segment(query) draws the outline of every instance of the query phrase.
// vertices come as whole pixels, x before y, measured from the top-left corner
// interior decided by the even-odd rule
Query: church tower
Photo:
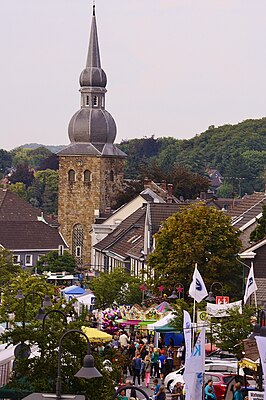
[[[94,269],[91,265],[91,242],[90,229],[96,218],[101,216],[115,201],[117,194],[122,190],[125,153],[119,150],[114,144],[116,133],[116,125],[114,119],[105,108],[105,99],[107,79],[105,72],[101,67],[95,11],[95,6],[93,6],[93,12],[87,60],[85,69],[81,72],[80,79],[81,107],[71,118],[68,129],[70,145],[58,153],[59,159],[59,184],[58,207],[58,218],[60,226],[60,230],[70,247],[71,252],[75,256],[78,266],[83,269]]]

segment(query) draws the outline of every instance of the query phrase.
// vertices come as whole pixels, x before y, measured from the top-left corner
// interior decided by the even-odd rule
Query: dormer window
[[[99,97],[95,96],[93,98],[93,106],[96,107],[98,106],[98,98]]]

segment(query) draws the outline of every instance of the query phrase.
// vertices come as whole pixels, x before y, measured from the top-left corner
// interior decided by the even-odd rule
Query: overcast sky
[[[113,116],[117,124],[118,131],[116,142],[126,139],[154,135],[155,137],[172,136],[176,138],[189,138],[207,129],[209,125],[217,126],[229,123],[236,123],[248,118],[259,118],[266,115],[266,0],[96,0],[96,13],[102,65],[108,77],[106,108]],[[80,108],[79,75],[85,65],[92,12],[92,0],[0,0],[1,9],[0,24],[0,148],[10,149],[24,143],[36,142],[46,144],[69,144],[67,129],[70,118]]]

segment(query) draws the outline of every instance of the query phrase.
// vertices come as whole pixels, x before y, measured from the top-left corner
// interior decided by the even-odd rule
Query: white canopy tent
[[[147,325],[147,329],[150,330],[157,330],[155,329],[166,325],[170,323],[170,321],[174,319],[174,314],[171,312],[170,312],[161,319],[158,321],[152,324]]]
[[[170,321],[174,319],[174,314],[171,312],[170,312],[158,321],[152,324],[147,325],[147,329],[155,331],[154,334],[154,343],[155,347],[158,347],[158,341],[159,335],[157,331],[156,333],[156,328],[158,328],[166,325],[170,323]]]
[[[92,293],[86,293],[86,294],[79,296],[76,299],[75,308],[78,313],[79,316],[82,308],[84,305],[86,308],[91,310],[93,307],[95,300],[95,295]]]

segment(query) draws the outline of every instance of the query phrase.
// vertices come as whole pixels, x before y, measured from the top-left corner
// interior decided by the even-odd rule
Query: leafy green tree
[[[45,147],[44,146],[40,146],[40,147],[34,149],[28,148],[24,148],[20,147],[13,150],[10,153],[12,157],[13,161],[12,163],[14,167],[18,167],[18,165],[22,164],[26,164],[31,168],[36,169],[34,170],[39,169],[42,162],[53,154],[52,152]]]
[[[25,164],[19,164],[16,169],[12,174],[9,179],[11,183],[21,182],[23,183],[28,187],[32,184],[34,177],[34,172],[29,168],[28,164],[24,163]]]
[[[26,307],[25,320],[28,321],[35,318],[41,305],[42,300],[47,293],[53,298],[55,291],[55,286],[48,284],[45,279],[31,274],[27,271],[23,271],[20,266],[14,266],[9,273],[4,275],[3,282],[8,283],[8,284],[2,286],[2,295],[3,307],[0,308],[1,321],[6,321],[6,309],[10,313],[15,312],[15,321],[22,321],[23,319],[24,299],[16,299],[15,297],[20,289],[25,297]],[[30,295],[33,291],[39,294],[32,296]]]
[[[0,286],[3,287],[7,282],[11,280],[13,276],[21,270],[21,269],[20,265],[14,265],[13,262],[12,257],[12,253],[5,249],[1,248],[0,249]]]
[[[64,321],[60,315],[52,312],[45,321],[45,329],[43,333],[40,321],[31,320],[24,330],[19,326],[15,326],[13,330],[8,333],[10,343],[16,344],[27,341],[30,346],[37,345],[40,351],[41,356],[37,356],[26,359],[16,359],[15,373],[6,387],[17,391],[49,393],[55,393],[55,388],[57,375],[58,355],[58,349],[59,339],[66,330],[75,329],[81,330],[82,325],[86,325],[86,322],[77,320],[75,322],[69,323],[66,328]],[[114,390],[114,384],[118,381],[120,374],[120,367],[117,361],[119,356],[118,352],[110,349],[105,351],[102,357],[95,349],[96,346],[91,346],[91,351],[95,361],[95,366],[101,373],[104,377],[90,380],[75,378],[74,376],[78,370],[82,367],[83,360],[87,352],[88,345],[84,336],[77,333],[67,334],[62,343],[61,368],[62,393],[83,394],[90,400],[104,400],[112,397]],[[106,358],[112,361],[112,371],[106,369],[103,363]],[[58,307],[59,309],[67,314],[72,310]]]
[[[30,149],[24,148],[19,148],[21,147],[11,150],[10,154],[12,158],[12,166],[16,168],[20,165],[25,165],[23,164],[29,165],[30,163],[30,159],[29,152],[30,154]]]
[[[58,172],[54,170],[46,169],[47,170],[37,171],[34,175],[34,180],[31,187],[28,190],[28,198],[31,203],[35,206],[39,207],[45,212],[49,214],[57,214],[58,190]]]
[[[35,169],[39,169],[42,163],[45,160],[53,155],[53,153],[45,147],[43,146],[36,148],[29,151],[30,162],[30,166],[34,168]]]
[[[251,232],[250,239],[252,242],[256,242],[261,240],[265,238],[266,234],[266,205],[263,205],[262,208],[262,216],[258,219],[257,220],[257,226],[254,231]]]
[[[103,273],[100,274],[99,277],[93,278],[90,282],[89,286],[95,295],[96,308],[103,308],[110,307],[115,304],[130,304],[132,305],[136,303],[140,304],[142,299],[142,294],[140,288],[141,283],[139,279],[127,273],[124,269],[117,268],[109,274]]]
[[[37,263],[37,269],[38,273],[41,273],[45,271],[56,272],[62,272],[64,271],[69,273],[72,274],[76,272],[76,263],[75,259],[70,253],[66,251],[61,255],[58,254],[58,251],[50,251],[45,255],[40,258]]]
[[[213,207],[208,207],[203,204],[198,204],[190,206],[186,206],[179,212],[168,218],[164,223],[161,229],[155,236],[156,247],[153,253],[149,255],[147,261],[148,265],[154,269],[155,279],[155,288],[161,284],[171,288],[177,282],[182,282],[187,290],[192,279],[195,264],[196,262],[206,284],[209,288],[214,281],[222,282],[226,293],[232,297],[237,297],[241,286],[241,269],[236,260],[236,256],[241,248],[241,242],[239,238],[239,234],[231,224],[230,218],[220,211]]]
[[[17,182],[13,184],[10,184],[9,187],[10,191],[11,190],[19,196],[25,200],[27,200],[27,190],[26,185],[22,182]]]
[[[218,318],[212,318],[212,327],[213,339],[216,345],[224,350],[236,355],[240,360],[242,357],[242,353],[244,349],[242,341],[247,338],[253,332],[252,317],[256,316],[256,311],[254,307],[244,305],[242,309],[242,313],[240,313],[238,308],[234,308],[228,311],[228,316],[217,319]]]
[[[0,173],[3,174],[6,170],[6,169],[11,167],[12,163],[12,158],[9,152],[5,151],[7,150],[0,149]]]

